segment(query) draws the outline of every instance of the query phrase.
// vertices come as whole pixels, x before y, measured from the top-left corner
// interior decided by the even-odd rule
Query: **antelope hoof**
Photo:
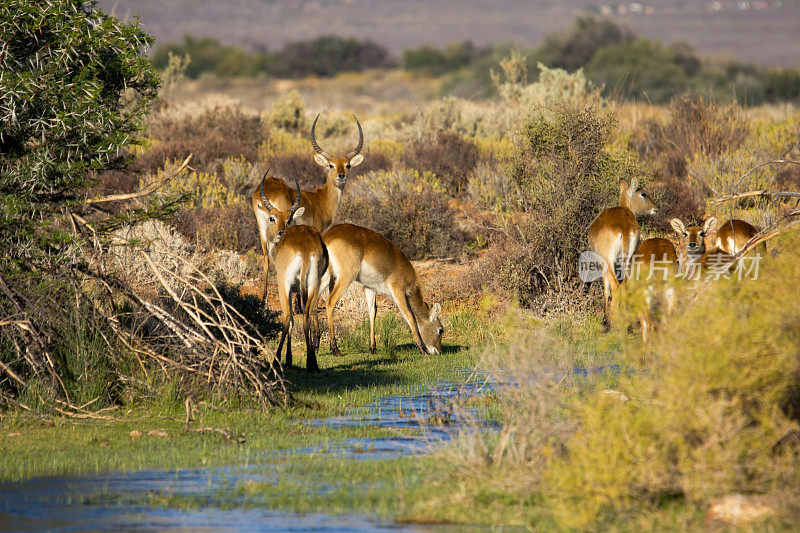
[[[375,353],[376,355],[377,350],[375,346],[371,346],[370,349],[370,353],[374,355]]]
[[[338,348],[339,347],[333,347],[331,350],[331,355],[335,357],[341,357],[342,355],[342,354]]]

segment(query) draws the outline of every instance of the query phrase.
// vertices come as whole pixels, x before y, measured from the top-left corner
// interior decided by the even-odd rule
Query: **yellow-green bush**
[[[793,494],[800,478],[800,458],[796,440],[787,444],[786,437],[798,429],[796,405],[800,364],[800,329],[796,318],[800,315],[800,264],[797,252],[800,239],[795,235],[782,241],[778,258],[761,260],[758,279],[719,281],[702,288],[691,286],[683,293],[683,306],[649,347],[632,346],[625,352],[630,365],[639,368],[619,386],[630,401],[623,403],[609,399],[576,403],[575,410],[581,428],[564,443],[552,447],[552,458],[544,474],[543,490],[556,515],[568,526],[585,527],[611,513],[678,495],[688,502],[702,502],[730,492],[761,493],[788,491]]]
[[[196,207],[216,207],[225,205],[234,201],[236,196],[230,191],[216,174],[201,172],[190,171],[183,172],[167,181],[163,188],[165,192],[190,195],[192,204]],[[156,174],[143,178],[140,183],[141,189],[168,176],[172,175],[180,164],[174,160],[166,163],[163,169],[159,170]]]

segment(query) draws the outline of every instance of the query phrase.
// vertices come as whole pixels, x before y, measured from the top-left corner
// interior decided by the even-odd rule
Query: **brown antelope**
[[[354,280],[364,286],[370,325],[370,349],[373,354],[376,350],[375,321],[377,312],[376,299],[377,294],[391,298],[409,325],[418,348],[424,353],[437,354],[441,352],[441,340],[444,330],[440,320],[441,306],[437,303],[430,307],[423,299],[415,270],[401,250],[383,236],[369,229],[349,224],[340,224],[332,227],[323,234],[322,238],[328,250],[330,266],[323,283],[330,285],[330,294],[326,307],[332,355],[340,355],[335,336],[333,315],[336,304]]]
[[[300,204],[304,211],[303,215],[296,215],[298,224],[310,225],[321,232],[330,227],[339,205],[347,179],[348,170],[362,163],[364,157],[360,152],[363,146],[363,132],[358,119],[354,116],[358,127],[359,139],[357,146],[344,157],[336,157],[320,148],[315,139],[315,127],[320,114],[318,114],[312,126],[310,140],[312,146],[316,152],[314,159],[317,163],[327,169],[326,183],[313,191],[302,191]],[[260,200],[265,197],[280,210],[287,210],[293,201],[294,191],[281,179],[269,177],[267,171],[258,189],[253,194],[251,200],[259,228],[259,234],[264,255],[264,271],[265,281],[263,299],[266,301],[269,266],[269,256],[265,232],[267,224],[266,215],[259,208]]]
[[[290,302],[292,293],[298,293],[303,306],[303,327],[307,354],[306,367],[309,372],[319,371],[315,353],[316,337],[319,331],[317,308],[321,285],[321,279],[328,267],[327,253],[319,232],[311,226],[297,224],[296,220],[302,216],[304,208],[300,206],[300,188],[297,184],[297,198],[289,210],[281,211],[276,208],[262,195],[260,208],[267,213],[267,225],[265,231],[268,242],[268,251],[275,264],[282,315],[283,327],[275,358],[279,361],[284,342],[286,341],[286,367],[292,366],[291,338],[287,339],[293,325],[293,315]]]
[[[603,259],[604,323],[609,324],[610,314],[609,299],[614,306],[613,297],[624,277],[624,273],[629,259],[637,247],[639,236],[639,226],[635,216],[656,213],[657,206],[638,185],[638,180],[634,177],[629,184],[626,180],[620,180],[619,205],[605,210],[598,215],[588,228],[588,238],[589,248]]]
[[[734,255],[738,253],[749,240],[758,233],[758,229],[745,221],[738,219],[732,219],[718,227],[715,243],[716,248],[730,255]],[[763,246],[759,245],[759,248],[763,248],[764,253],[767,245],[763,244]]]
[[[627,283],[629,288],[644,287],[644,307],[637,312],[641,327],[643,341],[647,342],[650,334],[655,330],[655,323],[654,316],[656,311],[663,307],[662,320],[673,312],[675,307],[675,287],[663,286],[679,274],[679,265],[676,251],[672,242],[664,238],[650,238],[642,241],[631,258],[627,276]]]
[[[706,245],[706,238],[716,227],[717,221],[716,217],[710,217],[704,221],[702,228],[697,225],[686,227],[680,219],[674,217],[670,222],[672,227],[680,237],[685,244],[685,252],[680,259],[681,276],[685,279],[699,279],[703,273],[711,271],[721,273],[728,272],[732,256],[723,250],[709,249]]]

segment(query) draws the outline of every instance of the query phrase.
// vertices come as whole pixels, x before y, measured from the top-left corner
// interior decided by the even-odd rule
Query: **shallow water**
[[[127,502],[147,501],[147,495],[212,495],[221,489],[232,488],[248,483],[278,483],[278,469],[263,464],[233,467],[189,469],[174,471],[152,470],[121,473],[107,473],[78,477],[42,478],[0,487],[0,531],[44,530],[75,531],[88,529],[119,530],[159,530],[163,529],[264,531],[373,532],[396,531],[452,531],[464,529],[432,526],[386,524],[361,516],[303,515],[259,508],[225,510],[212,507],[196,509],[161,508]],[[275,455],[315,452],[342,454],[347,457],[366,460],[390,458],[429,452],[431,446],[451,439],[460,431],[483,427],[493,427],[493,423],[482,419],[477,409],[463,406],[463,400],[492,392],[489,385],[440,383],[433,387],[419,390],[408,395],[381,398],[362,408],[352,409],[343,415],[304,422],[311,425],[333,427],[371,426],[398,430],[396,435],[378,438],[348,439],[331,449],[293,449]]]

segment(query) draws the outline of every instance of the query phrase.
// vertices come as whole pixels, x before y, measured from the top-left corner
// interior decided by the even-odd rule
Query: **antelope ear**
[[[632,178],[627,193],[629,197],[632,197],[638,188],[638,179],[636,178]]]
[[[429,320],[432,321],[436,320],[440,316],[441,312],[441,307],[439,303],[437,302],[431,307],[430,312],[430,316]]]
[[[629,188],[629,183],[624,179],[620,179],[619,185],[620,193],[625,193]]]
[[[670,224],[673,229],[680,235],[682,236],[682,235],[685,231],[685,227],[682,221],[678,218],[674,218],[670,220]]]
[[[299,207],[295,212],[292,217],[292,221],[296,221],[301,217],[302,217],[305,211],[305,207]]]
[[[717,219],[714,217],[709,217],[705,222],[703,228],[704,233],[708,234],[709,233],[715,229],[717,224]]]
[[[355,167],[363,162],[364,158],[363,154],[357,154],[352,158],[350,159],[350,163],[351,167]]]
[[[329,161],[326,157],[319,153],[314,155],[314,159],[317,163],[318,164],[323,167],[327,167],[329,165]]]

